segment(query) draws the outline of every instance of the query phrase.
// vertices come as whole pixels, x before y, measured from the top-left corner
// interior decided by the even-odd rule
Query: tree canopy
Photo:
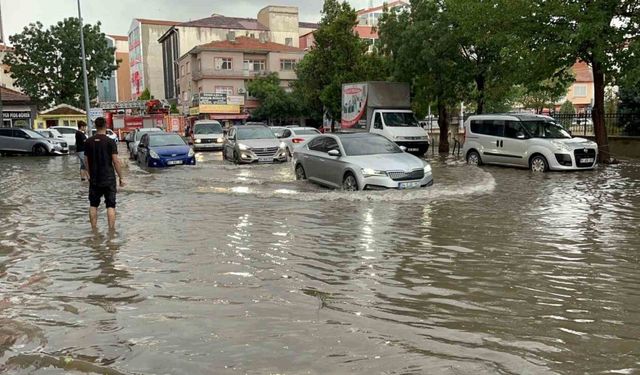
[[[25,27],[21,33],[8,37],[15,50],[6,56],[3,62],[11,67],[11,75],[18,87],[41,107],[48,107],[64,103],[83,108],[84,99],[82,65],[80,41],[80,23],[78,18],[68,18],[46,29],[40,22]],[[97,98],[97,79],[109,79],[113,71],[118,68],[114,56],[115,48],[109,47],[106,37],[100,30],[100,23],[93,25],[84,25],[84,33],[90,98]]]
[[[263,120],[268,120],[269,124],[276,123],[282,123],[282,121],[299,116],[300,110],[298,103],[291,93],[286,92],[285,88],[281,86],[279,77],[277,73],[270,73],[270,74],[258,77],[248,82],[248,90],[250,94],[261,102],[260,106],[252,112],[252,117]]]

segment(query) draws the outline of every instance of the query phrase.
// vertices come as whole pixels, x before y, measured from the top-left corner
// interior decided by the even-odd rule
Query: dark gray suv
[[[30,129],[16,128],[0,128],[0,153],[26,153],[38,156],[53,155],[63,154],[62,150],[67,146],[65,141],[60,141],[43,137],[42,135]]]

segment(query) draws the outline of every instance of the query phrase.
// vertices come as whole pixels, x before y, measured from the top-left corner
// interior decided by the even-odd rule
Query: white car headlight
[[[243,144],[238,144],[238,148],[243,151],[249,150],[249,147]]]
[[[195,141],[194,142],[199,144],[200,143],[203,141],[200,139],[195,139]]]
[[[365,177],[378,176],[385,176],[387,175],[386,171],[375,170],[370,168],[364,168],[363,167],[362,172]]]
[[[153,150],[149,150],[149,154],[152,158],[157,159],[159,159],[160,158],[158,154],[154,151]]]
[[[188,156],[191,157],[195,156],[195,151],[194,153],[193,149],[189,149]]]
[[[424,173],[426,174],[430,174],[432,172],[432,168],[430,164],[426,164],[428,165],[425,165],[423,169],[424,169]]]

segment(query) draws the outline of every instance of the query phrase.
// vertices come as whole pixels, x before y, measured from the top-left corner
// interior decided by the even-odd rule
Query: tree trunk
[[[598,156],[598,161],[601,163],[606,163],[610,161],[611,157],[609,149],[607,130],[605,125],[604,112],[605,83],[604,78],[604,72],[601,64],[595,58],[591,60],[594,80],[594,105],[592,111],[592,120],[593,120],[595,136],[599,151]]]
[[[475,78],[477,90],[478,90],[478,96],[476,101],[477,103],[477,114],[483,114],[484,112],[485,100],[485,88],[486,90],[485,77],[482,75],[477,75]]]
[[[439,153],[449,153],[449,141],[448,137],[449,133],[449,124],[448,111],[446,105],[438,101],[438,123],[440,131],[439,142]]]

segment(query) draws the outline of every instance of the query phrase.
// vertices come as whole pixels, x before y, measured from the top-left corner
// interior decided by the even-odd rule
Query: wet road
[[[128,185],[119,195],[118,233],[110,236],[105,229],[97,237],[90,231],[86,216],[87,186],[80,185],[75,157],[48,158],[0,157],[0,373],[29,374],[97,373],[102,374],[424,374],[514,374],[637,373],[640,369],[640,235],[640,162],[629,162],[591,172],[533,175],[527,171],[492,167],[474,168],[452,160],[433,162],[436,185],[431,190],[347,193],[331,191],[295,180],[285,165],[237,167],[221,162],[219,154],[199,154],[199,166],[148,173],[133,165],[128,168]],[[106,226],[103,211],[99,223]]]

